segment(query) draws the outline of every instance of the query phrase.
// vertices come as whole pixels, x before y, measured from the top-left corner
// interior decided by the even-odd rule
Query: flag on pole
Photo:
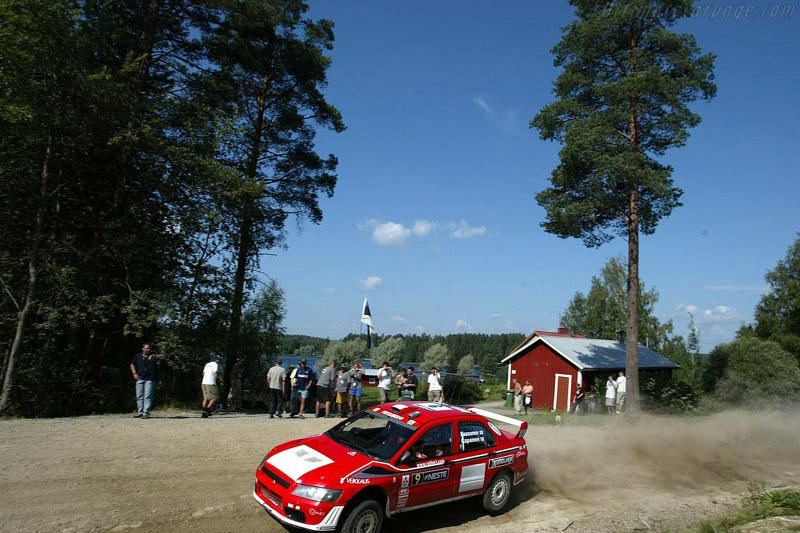
[[[366,298],[365,298],[362,311],[362,315],[361,322],[367,325],[367,349],[369,350],[373,348],[373,344],[372,333],[373,325],[372,318],[368,303]]]
[[[366,297],[364,300],[362,314],[361,322],[365,324],[370,328],[374,328],[371,314],[368,303]]]

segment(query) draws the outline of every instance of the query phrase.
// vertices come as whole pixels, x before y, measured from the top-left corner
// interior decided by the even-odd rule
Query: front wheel
[[[382,527],[383,515],[383,511],[380,505],[374,500],[366,500],[357,505],[348,515],[341,529],[341,533],[379,533]]]
[[[484,493],[483,498],[483,506],[485,510],[492,514],[500,512],[508,502],[510,497],[512,484],[510,476],[505,472],[497,475],[491,482]]]

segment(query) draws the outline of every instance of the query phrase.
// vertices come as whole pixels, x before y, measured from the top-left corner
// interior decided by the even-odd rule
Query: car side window
[[[422,460],[433,459],[446,456],[452,454],[452,441],[453,427],[452,423],[437,426],[425,432],[414,444],[411,449],[413,456],[417,461]]]
[[[467,452],[495,446],[496,444],[494,437],[488,429],[482,423],[475,421],[469,421],[467,422],[459,422],[458,426],[459,438],[459,446],[460,452]]]

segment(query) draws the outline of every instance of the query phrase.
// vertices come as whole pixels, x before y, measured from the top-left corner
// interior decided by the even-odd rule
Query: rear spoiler
[[[466,409],[471,412],[489,419],[515,426],[518,428],[516,438],[523,438],[528,428],[528,423],[520,420],[499,414],[476,407],[467,407]]]

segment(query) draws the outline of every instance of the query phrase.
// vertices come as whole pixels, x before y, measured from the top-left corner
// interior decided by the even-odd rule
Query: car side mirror
[[[402,455],[399,461],[401,465],[409,465],[414,463],[415,462],[414,457],[411,451],[410,450],[406,450]]]

